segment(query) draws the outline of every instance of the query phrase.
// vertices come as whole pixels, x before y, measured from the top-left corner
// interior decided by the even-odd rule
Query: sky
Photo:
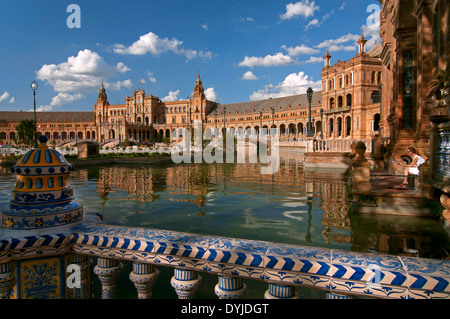
[[[93,111],[99,90],[103,81],[110,104],[124,104],[127,95],[140,88],[164,101],[186,100],[192,94],[197,76],[201,77],[207,98],[222,104],[243,102],[305,93],[308,86],[320,92],[323,60],[327,47],[332,56],[332,62],[348,60],[356,54],[358,40],[362,31],[368,41],[367,51],[377,42],[381,43],[379,36],[379,2],[374,0],[302,0],[298,1],[248,0],[200,0],[196,1],[182,0],[107,0],[1,0],[0,8],[0,111],[33,111],[33,92],[29,86],[34,79],[40,85],[36,91],[37,111]]]

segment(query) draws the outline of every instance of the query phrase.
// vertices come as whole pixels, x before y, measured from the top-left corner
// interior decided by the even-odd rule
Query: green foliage
[[[433,215],[437,216],[441,216],[443,209],[439,202],[436,201],[431,198],[422,197],[419,201],[418,204],[418,208],[429,208]]]
[[[17,133],[21,142],[27,145],[32,145],[34,144],[35,124],[34,120],[30,120],[24,119],[26,120],[22,120],[16,128]]]

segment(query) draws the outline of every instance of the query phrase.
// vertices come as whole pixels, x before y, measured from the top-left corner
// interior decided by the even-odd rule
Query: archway
[[[328,137],[331,138],[332,138],[334,130],[334,121],[332,117],[331,119],[330,117],[329,122]]]
[[[337,136],[340,137],[342,136],[342,118],[340,117],[338,117],[336,121],[336,126]]]
[[[346,137],[351,135],[351,117],[349,116],[348,115],[345,119],[346,126],[346,130],[345,135]]]
[[[380,128],[380,115],[381,114],[377,113],[374,115],[373,122],[373,131],[378,131]]]

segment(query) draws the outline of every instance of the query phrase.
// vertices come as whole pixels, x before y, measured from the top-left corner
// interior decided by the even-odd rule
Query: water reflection
[[[281,152],[280,170],[274,175],[261,175],[259,164],[188,164],[157,166],[130,165],[77,168],[70,178],[77,200],[84,204],[86,213],[104,215],[103,223],[154,228],[239,238],[270,241],[289,244],[316,246],[366,252],[372,252],[433,258],[447,258],[449,254],[449,239],[438,219],[385,216],[368,216],[351,214],[347,194],[347,179],[343,173],[311,173],[303,171],[300,154]],[[15,178],[5,168],[0,179],[0,203],[7,207]]]

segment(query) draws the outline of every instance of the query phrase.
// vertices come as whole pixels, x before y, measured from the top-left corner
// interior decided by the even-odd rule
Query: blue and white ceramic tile
[[[448,298],[450,295],[450,261],[446,260],[433,260],[420,258],[406,257],[401,257],[408,274],[408,283],[409,293],[411,298]]]
[[[265,257],[264,265],[266,281],[273,282],[281,281],[287,284],[293,284],[307,286],[311,286],[319,288],[324,288],[329,284],[330,261],[330,250],[321,248],[286,245],[274,244],[269,249]]]
[[[264,278],[264,257],[267,250],[272,243],[260,241],[244,240],[232,238],[226,238],[218,237],[210,246],[204,257],[208,262],[208,271],[214,272],[219,274],[248,277],[262,279]]]
[[[365,295],[398,298],[407,298],[408,276],[400,259],[395,256],[350,252],[338,250],[332,250],[332,256],[331,275],[332,279],[330,289],[334,289],[346,292],[356,293]]]

